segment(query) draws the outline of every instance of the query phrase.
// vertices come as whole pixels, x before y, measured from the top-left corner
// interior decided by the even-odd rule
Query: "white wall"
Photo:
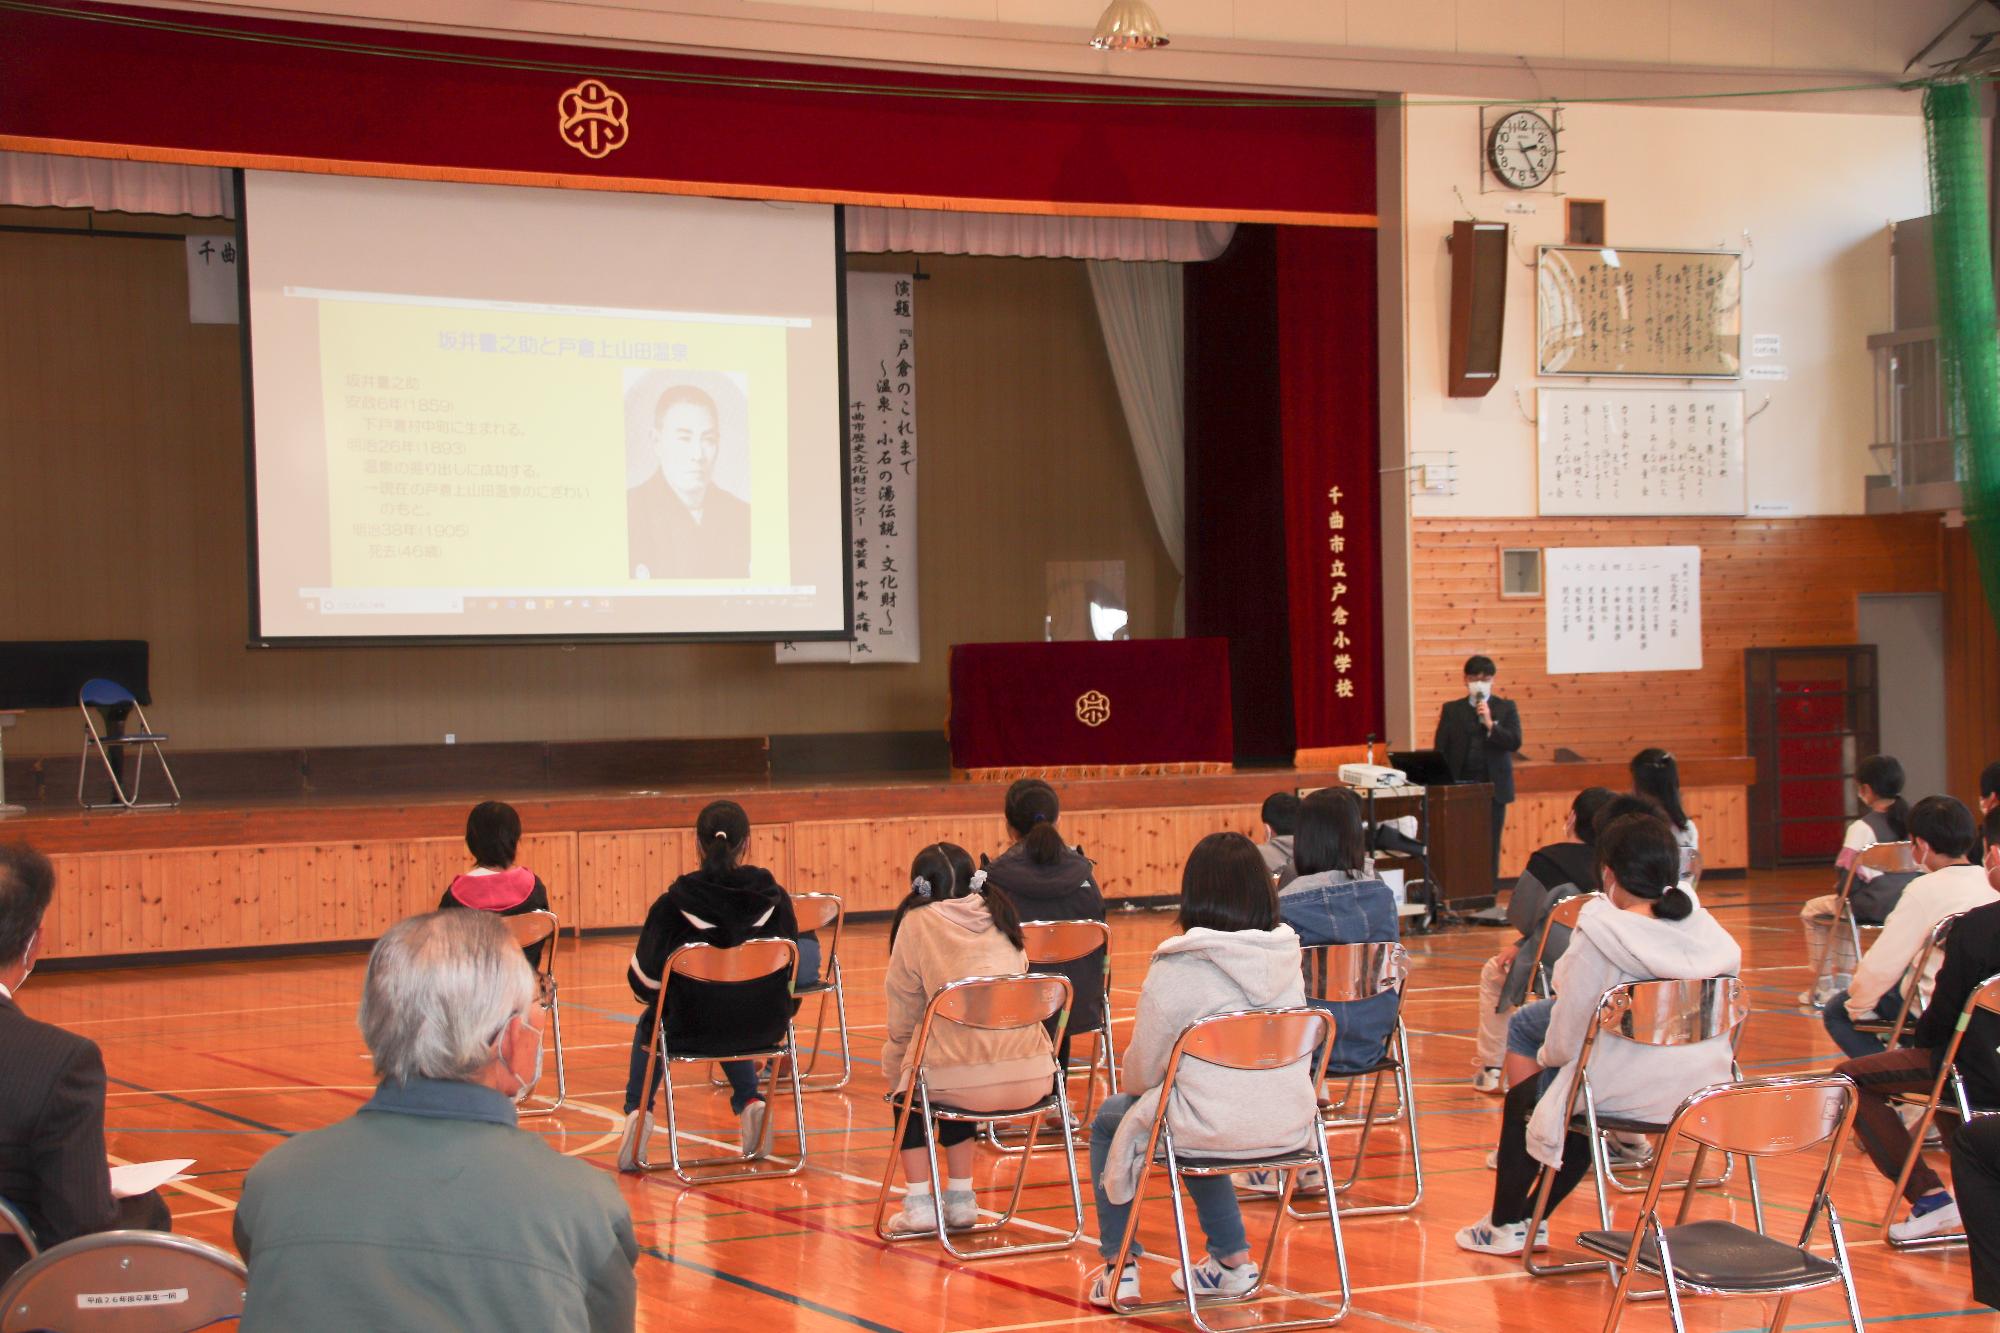
[[[1739,248],[1750,231],[1755,263],[1744,276],[1744,334],[1778,333],[1788,382],[1744,382],[1747,412],[1772,399],[1746,430],[1750,501],[1788,503],[1798,515],[1861,512],[1874,408],[1866,336],[1890,325],[1887,222],[1928,212],[1925,142],[1921,117],[1802,113],[1760,110],[1586,105],[1563,110],[1561,187],[1570,196],[1605,199],[1611,245]],[[1533,516],[1536,512],[1534,428],[1516,407],[1515,389],[1534,412],[1534,270],[1521,264],[1509,270],[1501,383],[1484,399],[1451,399],[1445,394],[1450,278],[1446,241],[1452,222],[1468,215],[1512,222],[1517,253],[1532,262],[1535,245],[1563,241],[1563,200],[1544,193],[1482,193],[1477,106],[1410,106],[1406,143],[1410,447],[1415,452],[1455,450],[1457,494],[1415,498],[1417,515]],[[1532,217],[1504,213],[1510,200],[1534,205]]]

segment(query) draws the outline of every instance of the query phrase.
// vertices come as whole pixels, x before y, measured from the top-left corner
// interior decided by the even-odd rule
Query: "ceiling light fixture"
[[[1098,21],[1089,45],[1102,50],[1143,50],[1166,46],[1170,43],[1158,14],[1146,0],[1111,0]]]

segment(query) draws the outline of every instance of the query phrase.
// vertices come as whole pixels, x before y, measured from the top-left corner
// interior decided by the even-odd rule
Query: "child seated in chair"
[[[1014,906],[960,846],[942,842],[922,850],[912,862],[910,890],[892,918],[887,979],[887,1035],[881,1061],[896,1106],[911,1095],[916,1071],[907,1061],[929,1003],[945,985],[971,977],[1020,976],[1029,971],[1023,933]],[[931,1028],[923,1072],[931,1102],[973,1112],[1000,1112],[1032,1106],[1051,1094],[1056,1076],[1055,1056],[1047,1033],[1041,1027],[994,1031],[941,1022]],[[921,1100],[913,1106],[899,1147],[908,1190],[901,1210],[887,1225],[894,1232],[935,1232],[940,1201],[931,1172]],[[938,1146],[943,1149],[948,1177],[941,1195],[945,1227],[958,1230],[976,1225],[978,1212],[972,1179],[975,1125],[946,1119],[938,1125]]]
[[[728,949],[759,938],[797,939],[797,925],[791,898],[766,869],[741,863],[751,828],[745,811],[734,801],[718,800],[702,809],[695,826],[700,867],[680,877],[652,904],[628,969],[628,985],[645,1008],[635,1026],[624,1105],[626,1124],[617,1159],[620,1171],[637,1170],[639,1152],[652,1135],[651,1105],[664,1070],[662,1061],[648,1081],[657,1006],[668,960],[678,947],[697,942]],[[790,992],[792,976],[775,974],[751,988],[734,988],[726,1000],[704,994],[707,988],[678,977],[668,991],[669,1037],[727,1044],[730,1033],[739,1029],[744,1014],[765,1013]],[[738,1118],[744,1153],[757,1153],[764,1141],[765,1102],[754,1060],[721,1060],[720,1066],[731,1087],[731,1110]]]
[[[1895,906],[1904,887],[1916,876],[1912,873],[1887,873],[1856,865],[1861,854],[1877,844],[1907,840],[1909,807],[1901,795],[1906,780],[1902,764],[1892,756],[1878,755],[1864,760],[1855,771],[1855,789],[1862,813],[1847,826],[1836,862],[1833,892],[1809,899],[1799,911],[1815,983],[1798,997],[1802,1006],[1819,1009],[1845,985],[1857,961],[1843,925],[1841,939],[1832,938],[1841,890],[1850,872],[1855,877],[1848,900],[1855,919],[1863,925],[1880,926]]]
[[[1145,978],[1122,1066],[1122,1093],[1103,1102],[1091,1127],[1090,1156],[1102,1267],[1094,1276],[1088,1299],[1097,1306],[1111,1308],[1114,1282],[1120,1299],[1130,1303],[1141,1300],[1137,1241],[1122,1272],[1112,1273],[1142,1176],[1148,1168],[1144,1156],[1174,1047],[1190,1024],[1230,1011],[1300,1007],[1305,1003],[1299,935],[1281,920],[1272,878],[1256,844],[1237,832],[1209,834],[1195,847],[1184,866],[1178,933],[1158,945]],[[1240,1070],[1191,1061],[1181,1069],[1169,1115],[1178,1150],[1201,1156],[1255,1158],[1301,1149],[1320,1128],[1317,1093],[1307,1061],[1271,1070]],[[1231,1176],[1187,1177],[1208,1252],[1193,1270],[1197,1296],[1234,1296],[1251,1291],[1258,1282]]]
[[[1591,1145],[1564,1120],[1582,1046],[1605,991],[1629,982],[1735,976],[1741,967],[1741,947],[1680,881],[1680,849],[1672,826],[1651,814],[1634,813],[1610,820],[1598,837],[1604,897],[1582,910],[1569,947],[1554,971],[1555,1000],[1546,1010],[1548,1026],[1537,1057],[1546,1075],[1520,1080],[1509,1090],[1503,1108],[1492,1206],[1487,1217],[1456,1234],[1461,1249],[1516,1257],[1531,1243],[1527,1233],[1543,1168],[1554,1172],[1548,1207],[1552,1213],[1591,1166]],[[1588,1073],[1599,1116],[1664,1124],[1689,1093],[1732,1077],[1733,1047],[1727,1036],[1675,1047],[1641,1043],[1601,1035]],[[1532,1241],[1537,1250],[1547,1248],[1547,1221]],[[1520,1010],[1516,1022],[1540,1010]]]
[[[468,815],[464,839],[476,865],[453,879],[439,903],[440,910],[454,908],[485,910],[507,916],[550,910],[547,889],[532,871],[514,864],[522,829],[518,813],[509,803],[487,800],[476,805]],[[530,966],[539,970],[545,940],[524,948]]]

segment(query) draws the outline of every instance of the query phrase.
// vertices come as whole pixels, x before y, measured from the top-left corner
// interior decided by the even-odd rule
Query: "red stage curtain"
[[[1358,744],[1367,733],[1383,734],[1380,580],[1375,238],[1372,232],[1282,226],[1277,229],[1277,318],[1292,682],[1297,748]]]
[[[670,184],[698,193],[1103,214],[1244,217],[1374,224],[1373,113],[1371,108],[1301,106],[1275,96],[1248,106],[1199,106],[1216,94],[850,69],[472,38],[180,11],[70,3],[0,8],[0,148],[283,168],[652,190]],[[625,100],[627,135],[622,145],[593,160],[559,135],[559,98],[592,75]],[[1151,105],[905,95],[912,88],[954,94],[1030,93],[1097,98],[1142,95]],[[863,91],[837,92],[796,84],[840,83]]]

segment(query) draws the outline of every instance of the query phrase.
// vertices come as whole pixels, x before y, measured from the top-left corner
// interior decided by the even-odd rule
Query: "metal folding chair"
[[[800,933],[819,932],[822,950],[818,981],[793,987],[796,1000],[817,997],[817,1014],[811,1055],[801,1076],[801,1086],[807,1091],[830,1091],[844,1088],[851,1080],[853,1067],[840,961],[840,950],[844,920],[844,902],[838,895],[821,892],[793,894],[793,902]],[[829,996],[834,1005],[841,1062],[837,1073],[815,1073],[822,1051]]]
[[[542,944],[536,975],[539,1003],[547,1014],[555,1054],[556,1094],[552,1102],[534,1099],[522,1104],[518,1112],[519,1117],[533,1117],[551,1114],[566,1101],[566,1080],[555,967],[560,938],[559,918],[547,909],[500,917],[523,951]]]
[[[1601,895],[1591,892],[1572,894],[1560,900],[1551,907],[1537,940],[1531,968],[1531,976],[1540,994],[1546,996],[1553,994],[1552,971],[1545,961],[1549,937],[1557,926],[1573,932],[1580,914],[1590,903],[1599,899]]]
[[[1831,917],[1818,918],[1829,923],[1829,935],[1815,982],[1815,987],[1838,973],[1835,961],[1839,954],[1835,938],[1844,934],[1852,951],[1851,958],[1856,963],[1863,956],[1862,931],[1880,932],[1881,924],[1860,923],[1852,911],[1851,896],[1863,869],[1885,874],[1914,874],[1923,872],[1915,857],[1914,845],[1909,840],[1876,844],[1862,851],[1846,872]]]
[[[7,1199],[0,1197],[0,1237],[10,1236],[22,1246],[28,1258],[33,1258],[39,1251],[38,1241],[25,1215]]]
[[[1370,1080],[1365,1109],[1357,1118],[1337,1118],[1332,1107],[1323,1105],[1322,1119],[1327,1130],[1352,1129],[1359,1131],[1351,1166],[1344,1180],[1331,1181],[1331,1199],[1350,1190],[1360,1177],[1371,1132],[1377,1124],[1403,1124],[1414,1183],[1409,1198],[1391,1203],[1341,1207],[1343,1217],[1411,1212],[1422,1201],[1424,1184],[1407,1040],[1399,1003],[1408,974],[1407,952],[1399,942],[1373,943],[1307,946],[1303,951],[1302,967],[1308,1001],[1347,1002],[1368,1000],[1389,992],[1399,996],[1397,1016],[1381,1059],[1364,1070],[1328,1070],[1325,1079],[1353,1083],[1364,1078]],[[1393,1115],[1376,1114],[1385,1077],[1393,1082],[1397,1104]],[[1325,1217],[1325,1210],[1303,1210],[1293,1205],[1291,1216],[1303,1220]]]
[[[1108,1265],[1108,1273],[1119,1274],[1130,1261],[1147,1193],[1158,1165],[1166,1168],[1184,1289],[1181,1299],[1129,1304],[1120,1301],[1115,1280],[1110,1283],[1114,1311],[1124,1315],[1184,1310],[1200,1333],[1220,1333],[1205,1320],[1200,1308],[1262,1300],[1279,1234],[1289,1213],[1300,1170],[1317,1166],[1325,1179],[1332,1179],[1324,1126],[1317,1114],[1298,1127],[1300,1148],[1255,1158],[1183,1157],[1177,1148],[1170,1120],[1182,1071],[1189,1060],[1244,1071],[1276,1071],[1298,1065],[1316,1090],[1322,1083],[1335,1029],[1334,1018],[1322,1009],[1299,1008],[1222,1013],[1196,1022],[1183,1031],[1170,1056],[1143,1156],[1144,1166],[1118,1252]],[[1243,1294],[1198,1301],[1193,1274],[1194,1260],[1181,1184],[1183,1177],[1225,1175],[1256,1167],[1283,1171],[1284,1183],[1260,1264],[1258,1284]],[[1347,1314],[1352,1297],[1338,1207],[1325,1213],[1330,1228],[1340,1292],[1340,1304],[1326,1316],[1256,1323],[1256,1333],[1271,1333],[1336,1324]],[[1283,1126],[1272,1126],[1273,1137],[1282,1137]],[[1315,1297],[1296,1297],[1323,1306]]]
[[[1030,973],[1022,976],[970,978],[948,984],[932,996],[910,1045],[905,1067],[913,1072],[910,1085],[898,1102],[895,1128],[873,1219],[876,1233],[883,1241],[898,1242],[920,1238],[926,1233],[889,1231],[885,1225],[902,1142],[911,1114],[923,1116],[932,1181],[946,1180],[938,1144],[938,1126],[946,1121],[991,1125],[1027,1121],[1027,1141],[1006,1210],[998,1218],[955,1233],[959,1236],[995,1236],[1015,1220],[1043,1118],[1052,1110],[1058,1113],[1065,1151],[1061,1154],[1072,1207],[1073,1225],[1069,1235],[1053,1240],[991,1244],[962,1249],[946,1227],[940,1207],[934,1236],[948,1255],[966,1262],[1066,1249],[1082,1236],[1083,1215],[1065,1081],[1057,1069],[1052,1048],[1049,1064],[1051,1091],[1029,1106],[1005,1111],[973,1111],[932,1100],[927,1063],[930,1038],[942,1023],[989,1031],[1040,1029],[1053,1018],[1057,1022],[1051,1048],[1060,1042],[1073,992],[1066,977]]]
[[[1110,928],[1106,922],[1086,919],[1033,921],[1021,923],[1030,970],[1052,968],[1100,954],[1102,960],[1099,1026],[1089,1029],[1069,1029],[1072,1038],[1087,1031],[1093,1037],[1090,1063],[1080,1066],[1073,1061],[1063,1070],[1066,1078],[1075,1078],[1080,1072],[1086,1079],[1086,1099],[1077,1114],[1078,1124],[1089,1125],[1097,1102],[1098,1075],[1101,1069],[1108,1087],[1107,1096],[1118,1094],[1116,1052],[1111,1019]],[[986,1143],[997,1151],[1015,1154],[1026,1149],[1002,1136],[998,1125],[990,1123],[981,1130]],[[1060,1146],[1052,1140],[1039,1145],[1038,1150],[1053,1150]]]
[[[663,973],[654,1016],[655,1026],[644,1087],[649,1090],[639,1123],[643,1126],[651,1108],[650,1090],[656,1070],[667,1064],[670,1072],[660,1079],[665,1095],[671,1171],[686,1184],[707,1184],[740,1179],[785,1177],[798,1174],[804,1167],[806,1139],[801,1085],[797,1066],[795,1032],[791,1021],[789,989],[779,1003],[783,1005],[782,1036],[776,1044],[731,1051],[707,1049],[697,1052],[673,1052],[668,1045],[668,1005],[673,978],[680,977],[694,984],[730,985],[759,981],[781,973],[788,979],[796,973],[797,948],[791,939],[753,939],[728,949],[700,942],[682,945],[670,955]],[[768,1100],[760,1144],[738,1153],[683,1160],[678,1146],[680,1137],[671,1064],[783,1058],[768,1068],[769,1092],[776,1093],[781,1069],[788,1072],[793,1096],[797,1158],[786,1160],[769,1156],[776,1131]],[[640,1171],[655,1170],[648,1157],[649,1142],[643,1134],[635,1161]],[[757,1161],[778,1161],[781,1170],[739,1169]],[[774,1030],[779,1016],[772,1015]]]
[[[1863,1332],[1844,1233],[1829,1191],[1843,1144],[1852,1125],[1858,1093],[1851,1081],[1839,1075],[1776,1078],[1712,1086],[1692,1094],[1674,1114],[1633,1231],[1585,1231],[1578,1243],[1612,1260],[1620,1274],[1603,1333],[1616,1333],[1630,1298],[1663,1294],[1630,1290],[1635,1271],[1661,1277],[1674,1331],[1685,1333],[1680,1292],[1777,1298],[1771,1333],[1783,1333],[1794,1295],[1839,1282],[1854,1333]],[[1709,1151],[1742,1156],[1748,1161],[1823,1149],[1825,1161],[1796,1244],[1768,1235],[1760,1215],[1755,1231],[1723,1218],[1688,1221],[1696,1192],[1685,1188],[1673,1223],[1664,1221],[1661,1193],[1677,1187],[1667,1180],[1666,1160],[1683,1144],[1693,1145],[1698,1160]],[[1809,1248],[1822,1211],[1825,1216],[1834,1259],[1823,1259]]]
[[[84,720],[83,747],[79,765],[78,802],[85,810],[118,806],[128,809],[162,809],[178,807],[182,797],[161,747],[170,737],[152,728],[135,696],[125,687],[108,679],[94,678],[85,682],[79,691],[79,708]],[[173,796],[169,800],[148,802],[139,801],[146,753],[150,747]],[[111,802],[93,802],[86,799],[85,786],[93,749],[100,760],[117,800]],[[138,719],[139,730],[131,733],[115,727],[110,717],[101,731],[92,710],[127,710]],[[137,755],[129,793],[120,777],[120,764],[112,758],[112,750],[136,749]]]
[[[1883,1035],[1887,1049],[1896,1049],[1913,1018],[1922,1011],[1922,985],[1931,957],[1940,953],[1952,926],[1963,913],[1954,913],[1939,920],[1934,926],[1904,977],[1901,989],[1901,1008],[1893,1023],[1876,1018],[1852,1021],[1852,1026],[1858,1031]]]
[[[1882,1222],[1886,1242],[1895,1249],[1910,1250],[1962,1243],[1968,1238],[1963,1231],[1936,1234],[1916,1240],[1899,1241],[1888,1235],[1888,1228],[1902,1202],[1903,1191],[1923,1151],[1928,1130],[1940,1112],[1956,1117],[1961,1125],[1978,1117],[2000,1114],[2000,1107],[1973,1107],[1956,1064],[1956,1055],[1975,1014],[1981,1010],[2000,1015],[2000,974],[1983,981],[1969,995],[1949,1042],[1940,1056],[1938,1071],[1928,1095],[1920,1098],[1891,1094],[1890,1101],[1921,1107],[1918,1118],[1911,1126],[1911,1145],[1891,1191]],[[1949,1085],[1955,1105],[1947,1109],[1940,1104]]]
[[[1752,1010],[1748,990],[1738,977],[1706,979],[1629,982],[1604,991],[1577,1058],[1577,1073],[1569,1088],[1563,1116],[1570,1132],[1584,1133],[1591,1152],[1600,1228],[1608,1232],[1612,1227],[1610,1196],[1614,1186],[1604,1138],[1609,1133],[1639,1134],[1660,1141],[1670,1125],[1599,1115],[1589,1077],[1590,1063],[1602,1035],[1653,1046],[1690,1045],[1726,1037],[1734,1047]],[[1525,1270],[1536,1277],[1616,1268],[1596,1260],[1549,1263],[1537,1261],[1532,1243],[1521,1253]],[[1528,1235],[1537,1237],[1547,1217],[1554,1173],[1543,1169]],[[1704,1155],[1698,1154],[1692,1170],[1671,1187],[1693,1189],[1720,1183],[1729,1173],[1705,1181],[1699,1175]],[[1763,1226],[1762,1200],[1754,1157],[1747,1163],[1753,1208],[1760,1230]],[[1650,1169],[1656,1179],[1664,1169],[1665,1151],[1655,1151]]]
[[[248,1271],[237,1257],[202,1241],[161,1232],[120,1230],[84,1235],[45,1250],[19,1269],[0,1289],[0,1333],[182,1333],[243,1315]]]

